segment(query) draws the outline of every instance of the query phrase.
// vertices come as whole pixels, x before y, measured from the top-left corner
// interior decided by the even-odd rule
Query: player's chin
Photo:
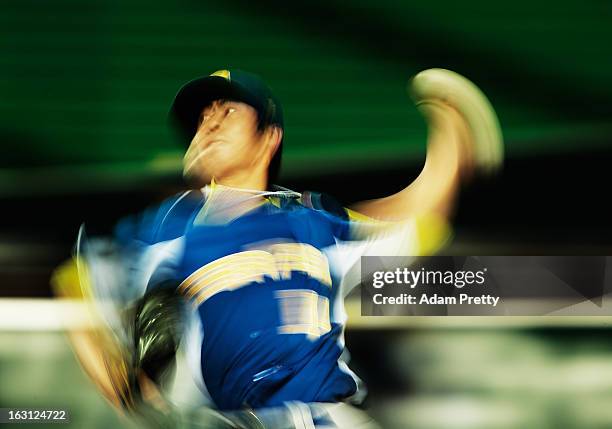
[[[212,175],[208,173],[203,169],[196,165],[194,165],[189,168],[183,168],[183,178],[190,188],[200,188],[210,183]]]

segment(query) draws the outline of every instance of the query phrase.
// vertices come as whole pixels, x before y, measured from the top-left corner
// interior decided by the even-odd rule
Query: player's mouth
[[[204,150],[210,146],[211,146],[220,142],[225,141],[221,138],[216,138],[208,141],[204,144],[201,150]]]
[[[221,138],[215,138],[205,142],[197,147],[194,151],[187,153],[184,159],[185,163],[184,172],[189,172],[206,153],[206,149],[220,142],[225,141]]]

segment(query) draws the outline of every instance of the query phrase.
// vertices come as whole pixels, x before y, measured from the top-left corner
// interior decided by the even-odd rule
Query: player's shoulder
[[[326,193],[307,190],[300,193],[291,190],[277,185],[273,185],[272,190],[274,194],[269,197],[270,201],[276,206],[284,210],[291,211],[299,210],[328,215],[341,219],[348,219],[348,212],[337,199]]]
[[[322,192],[310,191],[303,191],[298,198],[292,199],[285,207],[294,211],[294,215],[290,216],[293,222],[294,228],[305,242],[315,234],[319,240],[315,239],[313,241],[320,241],[332,236],[345,239],[349,236],[350,230],[350,218],[349,214],[350,210],[346,209],[339,201],[330,195]]]
[[[204,196],[202,191],[198,189],[194,190],[188,190],[174,194],[161,202],[157,207],[157,216],[163,218],[171,215],[180,217],[189,216],[193,213],[194,210],[202,206],[204,200]]]
[[[315,211],[329,215],[342,220],[349,220],[349,215],[347,209],[336,199],[330,195],[325,193],[312,191],[303,191],[299,200],[299,201],[302,206]]]
[[[339,201],[329,194],[311,191],[304,191],[299,201],[301,206],[309,209],[327,218],[331,219],[336,223],[360,225],[376,225],[380,226],[383,222],[375,219],[346,207],[342,205]]]
[[[115,229],[115,236],[122,242],[137,240],[148,244],[152,244],[177,238],[183,234],[188,223],[195,213],[203,204],[203,193],[199,190],[188,190],[168,197],[161,202],[151,206],[138,215],[130,216],[123,219],[118,223]]]

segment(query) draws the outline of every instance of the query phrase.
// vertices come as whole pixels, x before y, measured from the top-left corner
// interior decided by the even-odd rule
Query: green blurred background
[[[0,297],[50,297],[49,278],[52,268],[68,256],[80,222],[104,232],[121,216],[137,211],[181,188],[180,165],[183,150],[166,128],[166,112],[176,91],[186,80],[233,66],[261,74],[283,101],[287,124],[281,183],[296,188],[328,191],[345,203],[389,193],[405,185],[419,173],[425,154],[425,124],[405,93],[409,77],[426,67],[446,67],[468,76],[482,88],[496,108],[506,140],[507,163],[502,175],[463,190],[455,223],[455,239],[449,252],[476,254],[609,254],[612,237],[608,199],[612,156],[612,4],[609,0],[420,2],[370,1],[203,1],[147,2],[143,1],[3,0],[0,4],[0,226]],[[611,428],[612,362],[609,323],[567,324],[545,328],[440,328],[433,317],[429,327],[404,325],[389,329],[349,328],[347,335],[357,371],[370,385],[369,410],[388,428]],[[0,406],[66,406],[72,409],[75,427],[124,427],[81,373],[61,332],[20,330],[0,328]],[[25,313],[24,321],[37,316]]]
[[[175,2],[115,1],[90,2],[70,1],[3,0],[0,21],[0,140],[5,148],[0,163],[2,194],[134,187],[148,179],[177,173],[182,151],[167,134],[165,115],[175,92],[187,80],[223,68],[238,67],[263,75],[284,103],[287,121],[284,178],[388,167],[423,158],[425,126],[404,91],[409,77],[424,68],[444,66],[464,74],[481,86],[498,111],[511,156],[564,151],[583,151],[609,142],[612,96],[611,75],[612,5],[607,1],[468,1],[410,2],[380,1],[326,2],[236,1],[220,2],[179,0]]]

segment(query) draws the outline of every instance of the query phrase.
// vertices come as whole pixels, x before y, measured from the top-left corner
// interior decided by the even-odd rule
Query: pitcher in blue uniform
[[[348,406],[363,399],[362,382],[347,366],[343,333],[346,319],[342,301],[351,288],[359,283],[359,263],[361,255],[421,255],[434,253],[450,237],[448,224],[460,184],[476,168],[490,171],[501,165],[501,136],[495,113],[482,93],[467,79],[447,70],[433,69],[418,74],[411,83],[412,93],[429,125],[428,154],[424,170],[411,185],[394,195],[358,204],[347,210],[325,195],[309,192],[299,193],[272,185],[279,171],[284,137],[282,105],[258,76],[239,70],[222,70],[187,83],[178,92],[170,110],[170,119],[187,147],[182,170],[191,189],[140,215],[124,220],[117,227],[115,237],[133,296],[143,296],[134,314],[134,347],[130,361],[142,373],[131,382],[142,393],[154,391],[165,366],[182,341],[188,351],[191,372],[202,392],[237,427],[364,427],[376,427],[366,415]],[[163,320],[180,321],[181,331],[168,331]],[[188,304],[175,306],[181,310],[165,311],[166,303],[178,300]]]

